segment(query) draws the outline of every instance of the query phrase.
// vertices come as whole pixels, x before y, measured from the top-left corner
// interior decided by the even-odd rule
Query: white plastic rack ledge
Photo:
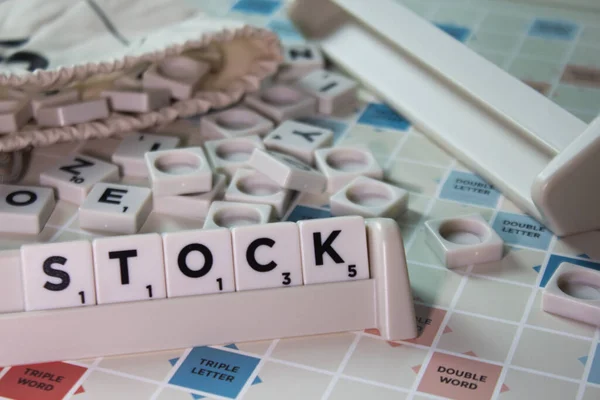
[[[296,0],[290,9],[290,17],[307,36],[317,42],[328,57],[401,113],[439,145],[486,179],[530,215],[542,222],[558,236],[600,229],[600,209],[597,205],[600,173],[600,118],[588,126],[550,100],[475,53],[453,38],[393,0]]]
[[[367,242],[371,279],[333,283],[162,299],[43,311],[32,311],[0,315],[0,365],[4,366],[181,348],[208,345],[377,328],[385,340],[399,340],[417,337],[416,322],[401,233],[396,222],[390,219],[366,219]]]

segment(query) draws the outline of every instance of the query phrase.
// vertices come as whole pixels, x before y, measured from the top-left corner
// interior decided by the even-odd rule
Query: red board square
[[[415,339],[405,340],[409,342],[426,346],[431,346],[446,314],[446,311],[431,307],[420,305],[416,305],[415,308],[418,332],[419,336]]]
[[[419,385],[418,390],[429,394],[456,399],[471,400],[490,400],[502,370],[501,366],[441,353],[434,353],[431,360]]]
[[[86,368],[62,362],[47,363],[27,365],[11,367],[9,371],[0,379],[0,395],[9,398],[17,400],[61,400],[78,381],[85,372]]]

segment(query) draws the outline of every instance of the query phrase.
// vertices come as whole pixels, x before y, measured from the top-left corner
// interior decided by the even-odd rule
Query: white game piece
[[[39,108],[35,117],[37,122],[41,126],[56,127],[84,123],[108,117],[110,113],[107,99],[102,98],[96,99]]]
[[[279,123],[287,119],[299,118],[314,115],[316,112],[316,104],[317,102],[315,98],[299,90],[289,86],[283,85],[274,85],[263,90],[257,94],[250,94],[245,97],[245,104],[273,120]]]
[[[37,113],[40,108],[48,107],[52,107],[64,104],[69,104],[78,102],[80,99],[80,94],[79,90],[75,89],[68,89],[61,91],[51,91],[44,93],[38,94],[32,97],[31,102],[31,106],[34,117],[38,118],[37,117]]]
[[[333,131],[323,128],[307,124],[294,121],[284,121],[264,139],[264,144],[268,149],[283,153],[289,154],[310,165],[314,165],[314,151],[320,148],[329,147],[333,145]]]
[[[112,155],[112,162],[120,166],[122,175],[141,177],[148,177],[148,169],[145,159],[145,153],[150,151],[165,150],[176,148],[179,144],[180,140],[176,137],[155,135],[146,133],[132,133],[123,138],[119,146]]]
[[[29,311],[71,307],[89,306],[96,304],[96,296],[94,282],[94,268],[92,256],[92,250],[89,240],[42,244],[23,245],[21,249],[21,261],[25,300],[25,309]]]
[[[166,298],[166,285],[163,258],[163,249],[161,235],[154,233],[137,235],[112,237],[95,239],[93,243],[94,268],[95,272],[97,299],[99,304]]]
[[[238,168],[247,166],[248,161],[252,153],[255,148],[264,149],[264,145],[260,137],[255,135],[243,137],[205,141],[204,146],[208,158],[214,171],[220,173],[225,174],[230,179]]]
[[[274,126],[273,122],[254,111],[242,106],[236,106],[229,109],[206,115],[200,119],[200,130],[202,135],[214,139],[229,138],[256,135],[263,136],[272,130]]]
[[[142,82],[144,88],[157,89],[169,89],[172,97],[176,99],[187,99],[193,96],[203,78],[210,71],[210,65],[206,62],[195,60],[186,56],[177,56],[167,58],[158,64],[150,67],[143,75]]]
[[[327,192],[332,193],[339,190],[353,179],[359,176],[367,176],[376,179],[383,179],[383,170],[379,165],[377,161],[369,150],[360,147],[342,146],[340,147],[320,149],[315,151],[315,162],[318,168],[327,177]]]
[[[21,263],[21,255],[20,250],[5,250],[0,253],[0,314],[7,313],[25,311]]]
[[[322,70],[315,70],[302,78],[296,84],[298,88],[317,98],[318,104],[318,112],[326,115],[330,115],[339,112],[345,111],[353,107],[357,104],[357,91],[358,87],[357,83],[339,74],[330,71]]]
[[[239,168],[236,172],[231,181],[225,193],[224,198],[227,201],[265,204],[272,205],[276,218],[281,218],[285,213],[289,205],[293,192],[290,190],[282,188],[275,182],[267,176],[256,170]]]
[[[54,209],[55,205],[54,191],[49,188],[31,186],[0,185],[0,232],[6,232],[30,234],[38,234],[43,228]]]
[[[118,167],[112,164],[104,162],[92,157],[76,153],[68,156],[60,160],[55,166],[40,174],[40,184],[55,188],[57,192],[58,198],[80,205],[85,199],[92,187],[99,182],[106,182],[115,181],[119,179]]]
[[[150,189],[141,187],[120,185],[111,183],[96,183],[79,209],[79,226],[83,229],[87,229],[114,233],[133,234],[138,232],[152,209],[152,193]]]
[[[18,98],[15,96],[7,96],[9,97],[0,98],[0,133],[8,133],[17,131],[31,119],[32,113],[30,103],[28,98]]]
[[[432,220],[425,222],[426,234],[426,242],[440,260],[449,268],[453,268],[496,261],[502,259],[503,249],[503,241],[497,233],[492,229],[484,218],[477,214],[473,215]]]
[[[289,155],[275,152],[268,152],[255,148],[249,161],[249,165],[269,177],[282,187],[303,192],[316,193],[322,193],[327,183],[327,179],[321,172],[314,169],[310,166],[295,158]]]
[[[224,174],[213,174],[213,187],[209,192],[187,194],[171,196],[160,196],[153,199],[153,210],[159,213],[187,218],[202,219],[206,218],[209,209],[212,203],[219,195],[223,193],[227,185],[227,180]]]
[[[269,223],[272,218],[272,206],[263,204],[220,201],[214,201],[210,207],[202,229],[210,229],[222,227],[229,228],[239,226],[265,224]]]
[[[231,232],[233,244],[233,251],[236,287],[237,291],[302,285],[302,267],[298,226],[293,222],[281,222],[265,225],[234,227]]]
[[[363,218],[358,216],[345,216],[332,218],[298,221],[300,236],[304,282],[305,285],[319,283],[366,279],[370,277],[366,239],[365,222]]]
[[[314,70],[324,68],[324,59],[317,45],[310,44],[295,44],[291,45],[283,45],[283,56],[284,58],[276,78],[280,82],[287,82],[294,81],[300,78]]]
[[[394,219],[406,211],[408,203],[409,192],[405,190],[389,184],[370,178],[361,176],[354,179],[336,193],[330,199],[330,208],[332,216],[358,215],[367,218],[373,218],[377,217]]]
[[[109,99],[110,108],[115,111],[141,113],[149,112],[170,105],[171,91],[167,89],[134,88],[111,89],[103,91],[100,95]]]
[[[543,290],[542,299],[542,309],[547,312],[563,317],[595,326],[600,327],[600,272],[593,269],[566,262],[562,262],[553,274]]]
[[[148,152],[145,155],[154,197],[161,196],[206,192],[210,191],[212,187],[212,172],[203,150],[201,147],[190,147],[188,148],[176,149]]]
[[[166,276],[167,294],[169,298],[173,297],[231,292],[235,291],[232,242],[230,230],[225,228],[187,231],[163,234]]]

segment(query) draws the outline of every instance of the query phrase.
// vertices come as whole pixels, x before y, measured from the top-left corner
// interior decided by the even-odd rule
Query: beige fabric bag
[[[167,123],[181,117],[204,113],[211,109],[226,107],[241,99],[245,93],[257,90],[262,79],[274,73],[281,60],[280,44],[275,34],[262,28],[247,26],[241,22],[211,18],[196,8],[191,8],[182,0],[9,0],[0,3],[0,55],[3,59],[0,65],[0,90],[19,90],[33,93],[72,87],[80,88],[84,98],[94,98],[117,78],[136,75],[152,64],[171,56],[182,54],[209,62],[212,70],[192,99],[173,102],[170,106],[143,114],[125,114],[113,113],[106,119],[57,128],[43,128],[35,125],[35,120],[19,131],[0,136],[0,165],[11,156],[2,153],[73,140],[107,137],[120,132],[143,129]]]

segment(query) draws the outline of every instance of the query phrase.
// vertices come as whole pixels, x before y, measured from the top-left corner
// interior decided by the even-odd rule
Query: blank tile
[[[366,238],[366,230],[363,217],[346,216],[342,217],[300,221],[299,224],[302,256],[302,265],[305,284],[309,284],[353,280],[370,278]]]
[[[35,117],[39,126],[56,127],[79,124],[107,118],[110,114],[107,99],[99,98],[101,99],[95,99],[51,106],[38,109]]]
[[[49,188],[30,186],[0,185],[0,232],[7,232],[29,234],[36,234],[41,231],[48,220],[55,207],[54,191]]]
[[[96,305],[96,300],[94,284],[94,275],[91,244],[86,240],[59,243],[24,245],[21,250],[21,260],[23,275],[25,302],[26,311]]]
[[[166,285],[163,258],[163,251],[161,235],[154,233],[146,234],[95,239],[93,243],[94,263],[98,304],[166,298]]]
[[[172,297],[231,292],[235,290],[231,234],[229,229],[223,228],[198,230],[168,233],[163,235],[167,289],[167,296]]]
[[[302,285],[302,262],[300,254],[300,248],[299,233],[297,224],[292,222],[281,222],[265,225],[258,225],[242,227],[236,227],[232,229],[232,234],[236,287],[238,291],[244,290],[263,289],[277,287],[288,287]]]

